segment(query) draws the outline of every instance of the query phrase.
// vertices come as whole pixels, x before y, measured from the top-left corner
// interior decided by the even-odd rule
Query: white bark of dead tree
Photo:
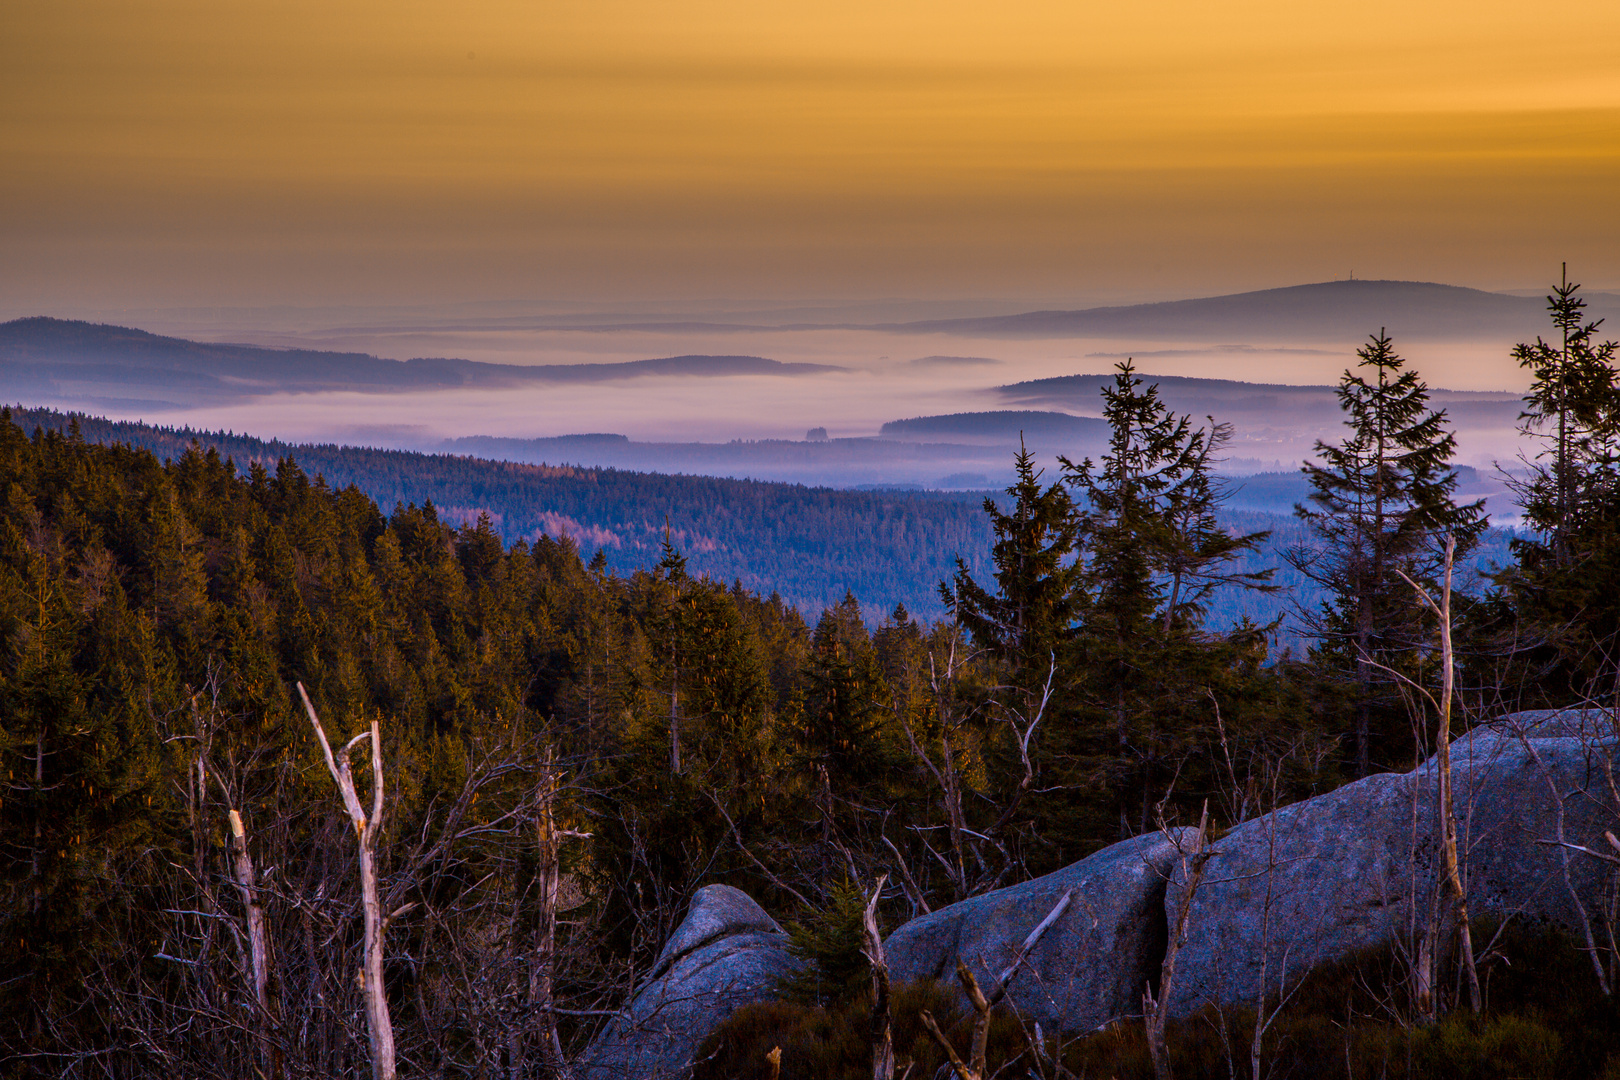
[[[932,1038],[945,1051],[957,1080],[988,1080],[987,1045],[992,1011],[1005,995],[1010,984],[1031,951],[1050,927],[1056,923],[1073,901],[1073,890],[1065,892],[1045,918],[1028,935],[1010,963],[1000,974],[988,996],[983,992],[976,978],[962,960],[958,961],[956,973],[975,1011],[969,1060],[964,1061],[929,1011],[922,1010],[920,1019]]]
[[[274,1030],[279,1021],[270,996],[270,947],[263,908],[258,893],[255,868],[248,846],[242,819],[237,809],[227,811],[232,834],[233,875],[244,905],[252,981],[259,1014],[258,1023],[262,1053],[267,1076],[273,1080],[281,1075],[280,1056],[274,1038]]]
[[[531,968],[530,1000],[539,1028],[539,1043],[550,1074],[556,1080],[571,1080],[572,1072],[563,1050],[557,1020],[554,987],[556,960],[556,933],[561,902],[561,847],[565,838],[590,839],[591,833],[558,828],[555,818],[555,806],[560,787],[560,771],[555,764],[553,752],[548,749],[539,788],[536,827],[538,851],[537,883],[539,910],[536,932],[537,947]]]
[[[1215,853],[1208,849],[1208,805],[1206,801],[1201,812],[1200,822],[1190,847],[1183,847],[1180,839],[1174,841],[1179,853],[1183,879],[1176,910],[1170,924],[1165,956],[1161,966],[1159,991],[1155,997],[1150,984],[1144,991],[1144,1027],[1155,1076],[1159,1080],[1170,1080],[1172,1072],[1165,1035],[1178,955],[1185,943],[1192,905],[1203,878],[1208,861]],[[1168,838],[1171,834],[1161,812],[1159,822],[1161,832]]]
[[[369,732],[362,732],[334,754],[316,712],[301,682],[296,687],[357,836],[363,912],[363,965],[359,973],[364,998],[370,1040],[374,1080],[396,1080],[396,1052],[383,972],[385,918],[382,914],[375,863],[375,853],[384,804],[384,786],[379,727],[375,717],[371,722]],[[367,814],[357,794],[349,757],[354,747],[370,738],[373,781],[371,814]]]
[[[890,978],[885,949],[876,921],[876,908],[887,880],[886,874],[879,879],[863,911],[863,953],[870,964],[872,985],[871,1026],[871,1059],[873,1080],[893,1080],[895,1065],[890,1008]]]
[[[1437,604],[1427,591],[1402,572],[1402,576],[1416,591],[1422,603],[1437,614],[1443,667],[1437,738],[1437,777],[1442,846],[1442,879],[1452,906],[1453,925],[1468,987],[1472,1012],[1479,1013],[1483,1005],[1473,946],[1466,891],[1461,878],[1458,838],[1458,822],[1455,809],[1450,756],[1451,738],[1451,712],[1454,694],[1455,667],[1452,637],[1451,601],[1455,538],[1448,535],[1445,558],[1445,571],[1441,601]],[[1434,958],[1438,959],[1439,949],[1434,949]]]

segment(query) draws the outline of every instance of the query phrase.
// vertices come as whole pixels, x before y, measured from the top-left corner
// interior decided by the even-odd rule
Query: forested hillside
[[[587,561],[600,550],[610,566],[623,572],[653,567],[659,556],[665,522],[693,572],[768,595],[775,593],[810,617],[853,592],[867,618],[878,618],[898,603],[925,620],[943,614],[937,584],[952,575],[958,555],[971,567],[979,567],[990,544],[990,526],[980,507],[985,495],[1006,503],[1006,492],[844,491],[785,484],[514,462],[331,445],[290,444],[233,433],[180,430],[39,409],[12,411],[20,426],[66,433],[75,420],[84,440],[146,447],[163,460],[179,458],[196,441],[235,461],[240,471],[290,458],[334,487],[353,485],[383,508],[432,502],[439,517],[452,524],[470,524],[487,513],[492,531],[507,543],[545,535],[570,537]],[[1240,557],[1245,572],[1273,571],[1279,589],[1273,594],[1222,588],[1209,599],[1209,623],[1227,627],[1246,617],[1262,625],[1282,619],[1275,640],[1298,650],[1308,640],[1295,615],[1322,602],[1321,589],[1287,564],[1286,553],[1311,541],[1290,510],[1308,495],[1308,486],[1298,472],[1230,479],[1220,517],[1227,526],[1241,532],[1269,532],[1268,540]],[[1509,533],[1492,529],[1464,564],[1467,580],[1509,562]]]
[[[433,502],[438,517],[453,524],[471,524],[487,514],[491,531],[507,543],[549,535],[570,537],[587,561],[600,551],[610,566],[625,572],[655,564],[666,526],[694,572],[765,594],[777,593],[788,603],[814,614],[852,591],[873,615],[901,604],[928,617],[940,613],[937,583],[949,576],[959,555],[974,566],[988,547],[989,529],[978,505],[983,495],[938,495],[919,492],[863,492],[697,476],[678,476],[327,445],[293,445],[240,434],[167,429],[37,409],[17,409],[14,420],[24,428],[65,432],[76,418],[83,439],[100,443],[119,442],[150,450],[161,459],[179,459],[194,440],[233,460],[243,472],[254,462],[273,469],[279,459],[292,457],[309,476],[322,476],[333,489],[353,485],[383,509]]]
[[[1028,762],[1063,785],[1026,791],[1018,733],[1040,725],[1038,714],[998,711],[996,662],[947,624],[922,625],[901,611],[869,628],[852,596],[808,623],[790,606],[695,577],[673,546],[653,569],[620,578],[597,561],[587,568],[567,538],[505,545],[487,523],[453,527],[425,508],[382,511],[359,491],[318,484],[290,461],[240,477],[215,451],[186,450],[165,466],[149,452],[46,431],[29,438],[6,416],[0,426],[0,627],[5,639],[3,756],[11,793],[0,802],[0,1001],[6,1069],[17,1075],[248,1075],[256,1066],[308,1077],[349,1074],[366,1054],[351,1025],[360,998],[346,954],[357,945],[353,839],[294,688],[303,682],[337,746],[377,719],[387,788],[378,859],[386,910],[397,910],[386,971],[405,1057],[426,1069],[472,1074],[490,1052],[545,1054],[529,1015],[551,993],[586,1010],[557,1036],[570,1046],[651,958],[697,883],[732,879],[778,905],[816,902],[844,874],[842,849],[866,862],[889,844],[906,853],[921,904],[1082,856],[1132,828],[1170,781],[1169,759],[1120,756],[1114,722],[1076,712]],[[1195,661],[1186,638],[1174,672],[1215,687],[1237,746],[1307,715],[1290,674],[1262,669],[1259,642],[1236,638]],[[1168,685],[1139,704],[1143,739],[1191,748],[1207,726],[1169,727],[1168,702],[1200,708]],[[959,857],[934,863],[929,836],[949,820],[991,840],[958,834]],[[569,893],[535,893],[536,867],[563,872]],[[1312,790],[1332,781],[1326,760],[1289,780]],[[1177,800],[1197,799],[1203,768],[1184,772]],[[586,917],[563,928],[545,921],[581,903]],[[539,924],[559,940],[555,954],[535,943]],[[354,753],[362,788],[373,774],[362,748]]]

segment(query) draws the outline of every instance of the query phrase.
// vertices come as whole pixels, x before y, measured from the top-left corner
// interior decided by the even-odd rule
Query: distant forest
[[[937,584],[953,575],[957,557],[976,567],[990,547],[990,526],[980,506],[984,493],[862,492],[753,481],[494,461],[471,457],[261,440],[244,434],[176,429],[21,407],[11,413],[19,427],[66,433],[75,419],[86,442],[119,443],[150,451],[161,460],[178,460],[194,441],[232,460],[242,475],[256,462],[272,470],[285,457],[336,490],[352,485],[383,509],[432,503],[441,521],[472,526],[485,514],[492,531],[508,544],[545,535],[572,538],[587,562],[598,552],[620,573],[656,564],[666,527],[695,574],[781,599],[811,614],[839,603],[848,591],[858,597],[870,618],[899,604],[930,618],[942,613]]]
[[[488,460],[475,457],[265,440],[243,434],[170,428],[18,406],[11,411],[19,427],[66,433],[76,419],[83,439],[96,444],[121,443],[150,451],[161,460],[177,460],[195,442],[233,460],[243,476],[254,462],[271,469],[285,457],[336,490],[352,485],[384,509],[432,503],[439,518],[453,525],[476,525],[481,513],[505,543],[569,536],[587,562],[600,551],[609,566],[626,573],[652,567],[658,560],[666,524],[694,574],[780,598],[811,617],[853,593],[866,619],[878,620],[899,604],[925,620],[944,615],[938,584],[954,575],[958,556],[975,571],[984,563],[992,541],[990,522],[981,508],[985,497],[1006,505],[1006,491],[849,491],[790,484]],[[1270,532],[1268,540],[1237,559],[1244,572],[1274,571],[1277,593],[1223,587],[1208,600],[1210,624],[1228,627],[1245,617],[1264,625],[1281,619],[1274,641],[1299,650],[1307,641],[1293,615],[1321,603],[1321,588],[1286,563],[1285,552],[1309,544],[1311,535],[1290,511],[1309,491],[1303,475],[1291,472],[1232,478],[1221,522],[1238,533]],[[1490,528],[1462,566],[1467,581],[1509,562],[1510,531]]]

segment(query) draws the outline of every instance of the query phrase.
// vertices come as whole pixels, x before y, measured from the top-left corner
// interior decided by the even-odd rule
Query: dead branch
[[[1073,890],[1066,890],[1049,913],[1028,935],[1009,964],[997,978],[988,996],[983,992],[977,980],[964,961],[958,960],[956,974],[975,1011],[975,1018],[971,1038],[970,1060],[965,1063],[927,1010],[920,1012],[920,1018],[934,1040],[944,1049],[959,1080],[988,1080],[987,1045],[992,1011],[1005,995],[1013,979],[1029,954],[1049,928],[1057,921],[1072,902]]]
[[[391,1019],[383,976],[383,918],[379,899],[375,852],[384,803],[384,784],[378,720],[372,719],[369,732],[356,736],[335,756],[316,712],[301,681],[296,687],[318,740],[326,762],[356,832],[364,918],[363,965],[358,974],[365,1000],[374,1080],[396,1080],[396,1053]],[[369,735],[373,782],[371,814],[368,818],[357,793],[349,759],[351,751]]]
[[[1472,931],[1467,902],[1467,894],[1461,880],[1450,756],[1451,733],[1450,728],[1455,679],[1451,608],[1455,537],[1447,536],[1445,571],[1441,601],[1437,604],[1427,591],[1400,570],[1395,570],[1417,593],[1422,603],[1438,616],[1443,671],[1437,738],[1437,766],[1444,880],[1453,906],[1453,930],[1457,937],[1469,990],[1471,1010],[1477,1014],[1484,1008],[1472,941]]]
[[[1606,997],[1612,995],[1612,988],[1591,928],[1591,919],[1571,877],[1569,850],[1576,846],[1566,841],[1565,794],[1561,791],[1552,770],[1541,757],[1532,740],[1522,726],[1514,725],[1521,743],[1541,773],[1551,795],[1555,810],[1555,838],[1552,842],[1560,854],[1562,879],[1581,925],[1586,948],[1598,978],[1601,991]]]
[[[886,875],[880,877],[863,911],[863,953],[871,968],[872,990],[871,1025],[871,1063],[873,1080],[893,1080],[895,1065],[890,1008],[890,978],[885,949],[876,921],[876,908],[887,880]]]
[[[922,891],[918,886],[907,865],[902,854],[893,842],[884,834],[879,837],[895,856],[896,864],[911,902],[925,915],[932,912]]]
[[[726,822],[738,849],[778,888],[793,896],[803,906],[808,909],[813,907],[803,895],[784,882],[760,860],[755,856],[744,841],[737,826],[714,791],[705,786],[704,793],[711,801]]]

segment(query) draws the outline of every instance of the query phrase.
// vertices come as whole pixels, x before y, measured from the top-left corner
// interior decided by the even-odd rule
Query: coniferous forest
[[[194,441],[232,459],[244,471],[255,461],[272,470],[283,458],[336,487],[356,487],[383,508],[432,502],[446,524],[468,525],[487,515],[490,529],[508,544],[545,535],[571,537],[587,560],[600,550],[616,568],[649,567],[657,561],[666,529],[698,574],[742,584],[753,592],[777,593],[802,610],[818,611],[854,591],[869,617],[884,596],[883,611],[898,602],[940,613],[936,585],[958,554],[988,547],[988,528],[977,507],[983,496],[905,491],[869,492],[702,476],[668,475],[558,464],[529,464],[452,455],[325,445],[294,445],[235,433],[179,431],[40,409],[16,409],[12,415],[19,427],[66,433],[76,421],[87,442],[126,444],[151,450],[160,460],[180,457]]]
[[[196,444],[167,454],[0,415],[0,1076],[334,1077],[367,1075],[385,1048],[403,1076],[557,1077],[651,968],[697,887],[734,884],[781,917],[810,967],[779,1005],[738,1014],[701,1075],[769,1076],[765,1051],[784,1046],[779,1076],[869,1076],[860,917],[875,883],[887,881],[875,914],[882,927],[1064,866],[1122,839],[1211,816],[1217,830],[1377,771],[1408,769],[1432,751],[1422,696],[1442,681],[1437,618],[1419,602],[1485,534],[1484,507],[1455,499],[1454,440],[1398,343],[1376,334],[1339,387],[1347,425],[1317,447],[1287,564],[1259,568],[1252,556],[1269,537],[1224,525],[1216,466],[1227,430],[1172,413],[1127,362],[1104,393],[1109,449],[1044,475],[1025,454],[1006,497],[973,509],[984,548],[923,574],[945,617],[864,614],[858,590],[816,611],[694,569],[671,527],[653,565],[622,574],[563,535],[508,541],[488,517],[448,518],[424,500],[386,507],[304,463],[241,461]],[[1566,285],[1551,298],[1552,331],[1517,354],[1531,378],[1516,491],[1526,525],[1493,578],[1453,606],[1459,729],[1514,709],[1620,704],[1620,400],[1615,351]],[[1424,1075],[1620,1075],[1617,1013],[1576,943],[1530,927],[1494,938],[1502,962],[1489,1009],[1423,1021],[1380,987],[1376,955],[1296,996],[1270,1047],[1276,1074]],[[1035,1072],[1027,1035],[1011,1020],[991,1028],[991,1057],[1014,1075],[1151,1075],[1141,1021],[1125,1019]],[[1313,647],[1279,656],[1267,625],[1208,618],[1220,590],[1276,591],[1282,570],[1314,583],[1319,600],[1297,611]],[[1255,1024],[1238,1014],[1231,1030],[1195,1018],[1169,1032],[1181,1075],[1227,1075]],[[952,1023],[937,986],[895,989],[896,1048],[922,1078],[946,1062],[916,1025],[922,1007]]]

